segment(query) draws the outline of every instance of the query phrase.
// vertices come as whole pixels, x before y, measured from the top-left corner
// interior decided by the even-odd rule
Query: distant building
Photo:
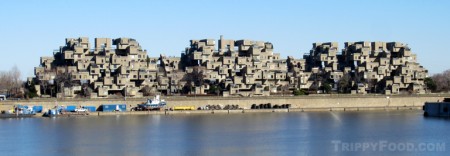
[[[107,97],[111,94],[124,93],[131,97],[141,97],[145,89],[164,94],[177,94],[184,93],[197,94],[216,93],[221,92],[223,96],[267,96],[274,93],[287,92],[297,89],[302,89],[314,92],[320,93],[324,84],[330,85],[332,90],[345,93],[362,94],[369,93],[398,94],[402,92],[417,93],[424,93],[424,80],[428,71],[416,62],[416,55],[412,53],[408,46],[397,42],[345,42],[345,48],[340,52],[336,42],[323,43],[314,43],[312,50],[301,59],[290,57],[281,60],[279,53],[275,53],[273,44],[269,42],[245,40],[226,40],[221,36],[217,47],[214,39],[191,40],[190,45],[180,57],[168,57],[162,54],[156,58],[147,57],[147,51],[142,48],[136,40],[129,38],[120,38],[112,40],[108,38],[96,38],[93,50],[87,38],[66,38],[66,45],[55,51],[53,57],[41,57],[40,66],[35,68],[36,77],[28,79],[29,83],[33,80],[39,95],[43,94],[44,89],[48,95],[48,88],[58,88],[58,96],[74,97],[88,87],[94,91],[90,97]],[[61,75],[69,75],[68,79],[61,80]]]

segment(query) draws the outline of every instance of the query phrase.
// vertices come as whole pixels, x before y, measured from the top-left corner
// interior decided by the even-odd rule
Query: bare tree
[[[41,88],[43,92],[42,96],[47,94],[47,90],[50,89],[51,91],[52,87],[52,84],[53,86],[55,82],[49,82],[51,81],[47,78],[51,77],[49,76],[55,73],[53,72],[57,71],[54,69],[52,69],[48,70],[44,70],[44,72],[40,73],[38,73],[40,74],[35,76],[40,78],[38,82],[41,87]]]
[[[13,87],[13,80],[12,76],[11,71],[8,71],[6,74],[5,84],[8,96],[9,95],[11,95],[11,91]]]
[[[88,85],[90,84],[84,83],[82,86],[82,90],[81,95],[84,97],[90,97],[92,92],[92,90],[90,86]]]
[[[198,68],[199,67],[194,67],[192,72],[187,74],[188,79],[192,82],[193,82],[195,86],[199,86],[203,85],[205,76],[204,71]]]
[[[321,82],[323,82],[323,78],[324,80],[322,73],[318,72],[320,73],[314,73],[312,74],[310,79],[314,80],[313,81],[312,85],[310,86],[309,91],[316,92],[318,91],[321,86],[320,85]]]
[[[14,66],[13,66],[10,72],[11,76],[11,89],[14,90],[15,95],[16,94],[18,93],[20,88],[21,88],[23,83],[21,79],[20,80],[21,76],[21,75],[20,71],[16,65]]]
[[[282,85],[281,88],[281,92],[284,97],[284,95],[285,93],[289,91],[289,84],[284,84],[286,85]]]
[[[203,71],[204,70],[199,69],[199,67],[194,67],[192,72],[184,75],[183,80],[187,82],[186,83],[184,87],[183,86],[183,90],[186,94],[186,92],[191,92],[193,87],[195,87],[203,85],[204,81],[205,76],[206,77]]]
[[[147,85],[141,89],[142,92],[144,96],[153,96],[154,94],[152,87],[151,87]]]
[[[66,72],[61,72],[57,73],[54,80],[56,83],[57,87],[58,87],[60,92],[63,93],[63,98],[64,96],[64,87],[68,87],[71,88],[76,84],[73,81],[73,80],[70,73]]]
[[[19,85],[20,85],[21,79],[20,80],[21,74],[21,73],[17,66],[15,64],[11,70],[12,77],[16,86]]]
[[[432,76],[432,78],[434,81],[436,85],[436,91],[441,92],[448,92],[450,89],[450,70],[447,70],[442,73],[436,74]]]
[[[49,83],[47,80],[40,80],[39,83],[42,88],[43,92],[43,95],[46,95],[46,92],[50,84]]]
[[[13,66],[10,70],[5,72],[5,71],[0,72],[0,90],[1,90],[5,91],[7,95],[18,97],[24,95],[19,93],[21,87],[22,88],[23,81],[21,79],[21,75],[20,70],[16,67],[18,66]]]
[[[8,72],[1,71],[0,74],[0,89],[1,91],[5,91],[7,94],[8,90],[8,86],[7,82],[9,78],[8,73]]]

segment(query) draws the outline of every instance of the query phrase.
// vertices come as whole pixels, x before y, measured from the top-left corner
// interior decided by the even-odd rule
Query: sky
[[[282,58],[289,56],[300,58],[311,49],[314,42],[339,42],[339,49],[344,49],[344,42],[363,41],[382,41],[387,42],[396,41],[406,43],[418,57],[418,62],[429,70],[430,75],[450,69],[450,6],[450,0],[375,0],[371,1],[349,0],[312,0],[308,1],[294,0],[178,0],[150,0],[146,1],[130,0],[19,0],[9,1],[0,1],[0,55],[0,72],[9,70],[16,65],[22,73],[23,79],[34,76],[34,67],[39,66],[40,56],[52,56],[54,50],[64,45],[65,38],[89,37],[92,47],[96,38],[112,38],[127,37],[136,39],[143,48],[147,50],[150,57],[156,57],[162,54],[169,56],[180,56],[185,47],[189,47],[189,40],[210,38],[218,40],[221,34],[226,39],[248,39],[273,43],[275,52],[281,53]]]

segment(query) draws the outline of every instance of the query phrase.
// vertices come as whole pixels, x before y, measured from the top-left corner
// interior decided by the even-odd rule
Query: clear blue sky
[[[450,1],[426,0],[376,0],[371,1],[349,0],[310,1],[258,0],[195,0],[187,1],[163,0],[159,1],[155,0],[148,1],[124,0],[117,1],[109,0],[56,0],[52,1],[36,0],[25,1],[21,0],[5,1],[0,1],[0,51],[1,55],[0,70],[8,70],[16,64],[22,72],[24,77],[33,76],[34,67],[39,65],[40,56],[51,56],[53,51],[64,44],[64,39],[68,37],[89,37],[92,43],[94,38],[99,37],[117,38],[122,37],[136,38],[143,48],[149,50],[149,56],[157,56],[161,53],[171,56],[180,56],[180,52],[189,45],[189,39],[217,38],[221,35],[228,39],[248,39],[273,42],[276,53],[281,53],[282,57],[292,56],[299,58],[311,48],[313,42],[321,42],[334,41],[339,42],[340,50],[344,47],[343,43],[347,41],[397,41],[407,43],[418,56],[418,61],[433,74],[438,73],[450,68]]]

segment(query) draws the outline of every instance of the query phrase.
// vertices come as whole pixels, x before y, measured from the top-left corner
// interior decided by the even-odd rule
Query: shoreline
[[[277,109],[248,109],[226,110],[193,110],[171,111],[137,111],[115,112],[98,112],[92,113],[92,116],[97,116],[118,115],[174,115],[187,114],[185,115],[194,114],[241,114],[264,113],[279,113],[302,112],[330,112],[334,111],[343,112],[374,111],[394,111],[417,110],[422,110],[422,106],[393,106],[389,107],[348,107],[314,108],[299,108]]]
[[[163,97],[167,102],[166,110],[172,108],[179,106],[187,106],[197,108],[209,105],[222,105],[222,108],[227,105],[237,105],[242,109],[236,110],[195,110],[173,111],[144,111],[140,112],[130,111],[130,108],[145,101],[145,98],[130,98],[126,100],[122,99],[67,99],[63,100],[55,99],[40,99],[13,101],[0,101],[0,110],[11,110],[15,105],[42,106],[44,112],[56,106],[74,106],[78,107],[87,106],[93,106],[97,108],[104,104],[125,104],[127,112],[96,112],[89,114],[96,116],[129,114],[131,115],[138,114],[213,114],[217,113],[222,114],[250,113],[261,112],[296,112],[319,111],[360,111],[383,110],[401,110],[406,109],[417,110],[421,110],[425,102],[435,102],[449,95],[430,94],[420,96],[383,96],[379,95],[359,96],[334,95],[328,96],[300,96],[302,97],[288,96],[256,97],[225,98],[223,97],[172,97]],[[286,104],[290,104],[291,108],[251,109],[252,105],[269,104],[269,102],[272,106]]]
[[[348,107],[314,108],[293,108],[285,109],[287,108],[281,109],[248,109],[226,110],[193,110],[171,111],[166,110],[164,111],[135,111],[113,112],[102,112],[98,111],[89,113],[89,115],[81,115],[65,116],[62,118],[69,117],[88,117],[109,116],[113,116],[122,115],[126,116],[133,115],[197,115],[202,114],[200,115],[229,114],[243,114],[266,113],[288,113],[311,112],[354,112],[377,111],[417,111],[422,110],[422,106],[391,106],[387,107]],[[39,113],[31,118],[44,118],[41,113]]]

